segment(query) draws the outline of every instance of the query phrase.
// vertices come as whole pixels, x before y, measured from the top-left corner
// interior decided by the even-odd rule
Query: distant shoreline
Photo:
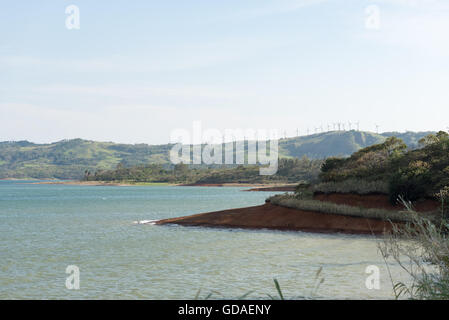
[[[161,183],[137,183],[117,182],[95,181],[86,181],[66,180],[68,181],[62,180],[56,180],[54,181],[47,181],[31,182],[28,184],[36,184],[59,185],[66,185],[89,186],[153,186],[151,185],[158,186],[174,186],[177,184]]]
[[[94,186],[180,186],[187,187],[191,186],[196,187],[245,187],[252,188],[244,191],[294,191],[296,184],[262,184],[240,183],[202,184],[199,184],[159,183],[155,182],[154,183],[138,182],[119,182],[97,181],[87,181],[65,180],[55,180],[51,181],[47,181],[29,182],[29,184],[37,184],[60,185]],[[18,181],[23,180],[21,179],[12,179]],[[29,180],[24,178],[23,181]]]

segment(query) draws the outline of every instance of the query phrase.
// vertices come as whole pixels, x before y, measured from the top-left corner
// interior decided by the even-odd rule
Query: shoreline
[[[385,221],[378,219],[355,217],[294,209],[279,206],[268,203],[262,205],[242,208],[224,210],[197,214],[175,218],[163,219],[154,223],[157,225],[168,225],[173,224],[187,226],[226,228],[261,229],[323,233],[365,234],[380,235],[392,230],[392,226],[390,222]]]
[[[225,228],[264,229],[326,233],[365,234],[380,235],[392,230],[393,225],[401,225],[405,222],[398,221],[392,222],[387,219],[330,213],[279,206],[266,201],[263,205],[210,212],[160,220],[154,223],[158,225],[175,224],[186,226],[195,226]],[[401,211],[401,205],[391,205],[387,195],[375,194],[371,195],[341,194],[335,193],[333,194],[315,194],[313,199],[325,202],[368,209],[373,208],[388,210]],[[427,199],[412,203],[418,212],[431,212],[439,207],[439,202]]]
[[[33,184],[62,185],[66,185],[87,186],[174,186],[177,184],[161,183],[137,183],[117,182],[95,181],[86,181],[66,180],[57,180],[53,181],[47,181],[31,182],[26,184]]]
[[[89,186],[172,186],[195,187],[247,187],[252,189],[244,190],[245,191],[293,191],[296,185],[286,184],[261,184],[239,183],[206,184],[183,184],[175,183],[153,182],[125,182],[127,181],[119,182],[97,181],[89,181],[67,180],[53,180],[49,181],[45,181],[29,182],[26,184],[33,184],[66,185]],[[16,181],[26,181],[29,179],[10,179]]]

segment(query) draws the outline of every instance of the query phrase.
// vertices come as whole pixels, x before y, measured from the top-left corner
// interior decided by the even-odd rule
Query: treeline
[[[257,165],[242,165],[230,167],[223,166],[217,167],[192,167],[182,163],[169,167],[156,164],[151,164],[143,166],[139,166],[127,167],[120,163],[115,170],[98,171],[94,172],[86,171],[83,180],[106,181],[154,182],[179,183],[184,183],[188,184],[193,183],[211,184],[230,183],[263,183],[278,182],[293,183],[301,181],[305,181],[312,182],[317,180],[320,171],[322,160],[312,160],[305,157],[299,159],[279,159],[277,174],[270,176],[262,176],[259,172],[260,167]]]
[[[402,140],[394,137],[388,138],[385,142],[362,149],[347,158],[339,158],[333,157],[326,160],[321,168],[320,179],[323,183],[333,184],[337,186],[343,182],[363,185],[363,181],[381,181],[388,184],[388,193],[392,202],[396,201],[399,196],[411,201],[423,198],[433,197],[444,188],[449,185],[449,136],[444,130],[435,134],[431,134],[419,140],[419,149],[409,150]]]

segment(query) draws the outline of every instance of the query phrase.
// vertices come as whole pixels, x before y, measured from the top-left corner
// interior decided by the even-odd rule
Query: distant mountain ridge
[[[67,179],[80,179],[84,174],[85,170],[103,170],[114,169],[120,162],[125,166],[143,165],[153,163],[169,165],[169,152],[172,148],[172,144],[158,145],[136,144],[121,144],[110,142],[100,142],[77,139],[64,140],[48,144],[37,144],[26,141],[8,142],[0,142],[0,178],[29,178],[46,179],[50,178]],[[434,132],[408,132],[404,133],[388,132],[380,134],[353,130],[349,131],[334,131],[290,138],[279,139],[279,151],[280,157],[291,158],[295,157],[300,158],[304,156],[313,159],[322,159],[332,156],[348,156],[360,149],[375,144],[382,143],[388,136],[395,136],[402,139],[411,148],[416,148],[419,139]]]
[[[403,133],[397,132],[387,132],[379,134],[371,132],[358,131],[353,130],[349,131],[333,131],[285,139],[281,139],[279,145],[281,156],[292,157],[301,157],[305,155],[310,158],[317,159],[322,159],[331,156],[348,156],[364,147],[384,142],[388,137],[395,136],[403,140],[409,148],[413,149],[417,147],[419,139],[429,134],[436,133],[432,131],[424,132],[407,132]]]

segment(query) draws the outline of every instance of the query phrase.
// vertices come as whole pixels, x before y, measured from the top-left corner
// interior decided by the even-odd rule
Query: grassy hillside
[[[171,145],[153,146],[142,144],[131,145],[123,144],[117,144],[109,142],[97,142],[78,139],[66,140],[49,144],[34,144],[26,141],[16,142],[0,142],[0,178],[47,178],[76,179],[82,177],[85,170],[108,169],[114,168],[120,163],[126,166],[132,166],[145,163],[168,163],[168,153],[171,148]]]
[[[172,145],[118,144],[110,142],[97,142],[78,139],[65,140],[49,144],[36,144],[25,141],[15,142],[0,142],[0,178],[44,178],[77,179],[83,177],[85,170],[93,171],[114,169],[120,162],[125,167],[140,165],[156,164],[169,165],[169,151]],[[360,149],[374,144],[381,143],[389,136],[396,133],[386,133],[381,135],[369,132],[350,131],[329,132],[293,138],[281,139],[279,143],[280,158],[299,158],[306,156],[311,159],[322,159],[332,156],[348,156]],[[428,132],[420,133],[409,132],[405,134],[395,134],[404,140],[406,144],[413,147],[419,139],[428,134]]]
[[[285,157],[299,157],[306,156],[312,159],[323,159],[332,156],[337,156],[346,157],[363,148],[376,144],[383,143],[388,137],[395,136],[403,140],[408,147],[413,149],[418,146],[418,140],[427,135],[434,132],[409,132],[403,133],[395,132],[391,132],[379,134],[352,130],[353,131],[334,131],[316,134],[307,136],[284,139],[280,140],[280,154]]]

